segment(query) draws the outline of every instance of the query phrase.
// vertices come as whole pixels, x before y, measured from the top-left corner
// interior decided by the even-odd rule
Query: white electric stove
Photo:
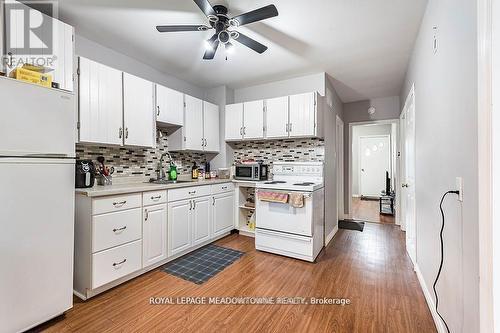
[[[273,167],[273,180],[271,181],[257,183],[256,198],[256,249],[264,251],[313,262],[321,250],[324,242],[324,201],[323,164],[319,162],[274,162]],[[297,208],[288,203],[281,203],[264,201],[259,199],[259,193],[268,191],[290,194],[298,194],[303,196],[304,202],[303,207]]]

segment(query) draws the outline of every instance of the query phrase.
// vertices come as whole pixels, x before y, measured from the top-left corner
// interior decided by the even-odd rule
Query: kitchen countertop
[[[217,179],[211,180],[192,181],[179,183],[169,184],[136,183],[120,184],[105,186],[100,186],[96,185],[91,188],[80,188],[74,190],[76,194],[84,195],[90,197],[96,197],[141,192],[163,190],[195,186],[201,186],[219,184],[232,182],[232,179]]]

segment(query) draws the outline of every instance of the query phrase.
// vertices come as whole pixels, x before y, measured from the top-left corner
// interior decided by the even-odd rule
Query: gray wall
[[[392,135],[392,128],[391,124],[382,124],[380,125],[357,126],[353,127],[352,144],[352,166],[351,170],[352,174],[352,195],[360,195],[359,174],[359,136],[385,135]],[[392,137],[391,140],[392,143]]]
[[[401,111],[400,100],[400,96],[391,96],[355,102],[347,103],[344,104],[344,147],[345,154],[344,163],[344,211],[348,215],[348,203],[351,199],[349,196],[349,185],[350,174],[352,174],[352,169],[350,165],[348,152],[352,149],[349,140],[349,125],[353,123],[386,120],[398,119]],[[368,107],[374,106],[376,110],[375,114],[371,115],[368,114]]]
[[[205,98],[205,89],[200,88],[167,74],[160,72],[144,63],[123,54],[117,52],[107,47],[94,42],[82,36],[76,35],[75,46],[75,52],[77,56],[82,56],[109,66],[129,73],[176,90],[193,96],[201,99]]]
[[[439,201],[444,191],[456,189],[455,177],[462,176],[464,181],[464,200],[461,204],[453,194],[445,200],[446,225],[444,233],[445,243],[445,260],[441,280],[438,284],[439,307],[452,332],[479,332],[478,201],[478,171],[477,160],[478,156],[477,107],[477,72],[476,1],[466,0],[429,0],[401,94],[401,101],[404,101],[413,83],[415,84],[416,107],[416,164],[417,262],[428,290],[432,292],[432,284],[438,269],[440,248],[439,235],[441,220],[439,209]],[[433,54],[433,29],[438,26],[438,52]]]

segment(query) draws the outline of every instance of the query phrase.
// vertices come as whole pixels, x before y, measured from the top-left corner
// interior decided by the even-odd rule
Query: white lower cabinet
[[[167,258],[167,204],[162,204],[158,205],[144,207],[143,228],[143,267],[147,267],[152,265]]]
[[[191,225],[191,216],[192,204],[191,200],[183,200],[168,204],[168,255],[172,256],[185,250],[191,246],[191,239],[190,235]]]
[[[234,229],[234,212],[235,206],[234,193],[232,192],[218,194],[213,196],[212,203],[213,207],[212,212],[213,236],[216,237],[221,235]]]
[[[210,217],[210,212],[211,208],[210,203],[210,197],[201,197],[193,200],[192,221],[193,226],[192,239],[192,245],[197,245],[207,241],[211,238]]]

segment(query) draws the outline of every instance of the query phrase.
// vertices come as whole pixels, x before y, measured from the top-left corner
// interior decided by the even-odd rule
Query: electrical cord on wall
[[[459,195],[460,191],[447,191],[442,197],[440,203],[440,210],[442,218],[442,223],[440,233],[441,258],[438,272],[435,280],[433,285],[433,289],[436,301],[435,308],[438,315],[441,319],[446,327],[447,332],[450,333],[449,328],[444,318],[439,312],[438,308],[438,304],[439,300],[437,292],[436,287],[438,281],[442,270],[444,259],[444,247],[443,234],[445,223],[445,215],[442,206],[444,200],[448,194],[455,194]]]

